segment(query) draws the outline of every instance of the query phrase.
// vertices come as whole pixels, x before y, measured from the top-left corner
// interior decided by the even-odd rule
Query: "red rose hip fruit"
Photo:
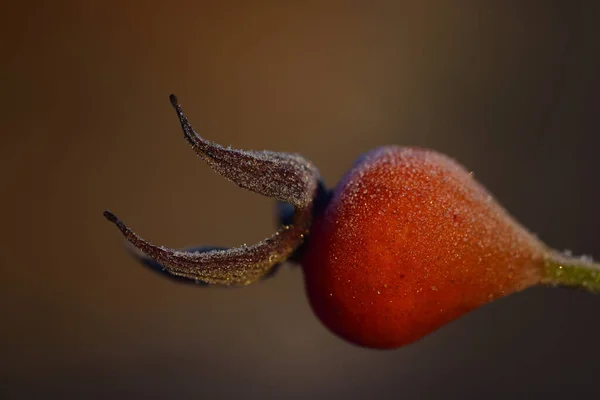
[[[539,241],[514,222],[465,169],[447,157],[429,150],[395,147],[385,147],[366,154],[339,184],[323,214],[316,219],[311,230],[310,244],[302,261],[308,296],[315,312],[327,327],[341,336],[361,345],[380,348],[396,347],[412,342],[468,311],[499,297],[538,283],[543,275],[545,248]]]
[[[223,147],[202,138],[192,128],[175,97],[171,96],[186,139],[197,154],[217,172],[241,187],[280,201],[281,228],[272,236],[255,245],[232,248],[203,247],[179,250],[153,245],[138,236],[111,212],[105,211],[104,216],[115,224],[132,245],[131,249],[144,265],[183,282],[243,286],[272,275],[283,262],[298,262],[302,265],[307,295],[315,314],[332,332],[357,345],[374,348],[395,348],[411,343],[466,313],[495,299],[538,284],[570,286],[600,292],[600,266],[587,259],[566,256],[550,249],[516,222],[464,168],[448,157],[431,150],[388,146],[364,154],[333,191],[326,190],[314,165],[298,155],[265,151],[244,151]]]

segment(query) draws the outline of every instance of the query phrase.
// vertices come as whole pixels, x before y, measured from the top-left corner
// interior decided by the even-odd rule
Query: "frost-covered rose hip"
[[[356,343],[372,347],[396,347],[417,339],[464,313],[501,296],[520,290],[540,282],[543,275],[545,250],[543,245],[513,221],[491,198],[466,170],[447,157],[429,150],[395,147],[385,147],[366,154],[336,187],[330,202],[313,224],[310,244],[302,261],[309,299],[317,315],[331,330]]]
[[[104,216],[115,223],[136,249],[136,254],[145,265],[181,280],[208,284],[245,285],[271,275],[283,261],[296,261],[302,265],[308,298],[317,316],[333,332],[352,343],[371,348],[394,348],[413,342],[467,312],[498,298],[538,284],[561,285],[586,288],[591,291],[600,291],[600,266],[583,259],[570,258],[551,250],[517,223],[463,167],[448,157],[431,150],[390,146],[377,149],[364,155],[332,191],[325,189],[314,166],[299,155],[269,152],[249,152],[225,148],[201,138],[191,127],[175,98],[171,95],[171,101],[177,112],[186,138],[198,155],[220,174],[244,188],[279,200],[282,227],[275,235],[255,245],[229,249],[206,247],[178,251],[152,245],[137,236],[113,214],[107,211]]]

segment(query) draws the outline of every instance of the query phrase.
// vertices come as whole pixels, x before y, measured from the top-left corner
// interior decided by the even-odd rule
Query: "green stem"
[[[600,264],[594,262],[590,259],[586,257],[578,258],[556,252],[552,252],[547,256],[545,264],[545,275],[542,281],[546,285],[563,286],[586,289],[591,292],[600,293]]]

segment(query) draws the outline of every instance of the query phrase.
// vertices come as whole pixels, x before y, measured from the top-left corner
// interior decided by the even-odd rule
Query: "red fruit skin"
[[[541,282],[546,247],[510,217],[474,179],[468,171],[447,156],[425,149],[394,147],[384,147],[372,151],[361,158],[337,186],[327,207],[315,219],[302,261],[307,294],[315,314],[332,332],[357,345],[382,349],[399,347],[411,343],[471,310],[500,297],[523,289]]]

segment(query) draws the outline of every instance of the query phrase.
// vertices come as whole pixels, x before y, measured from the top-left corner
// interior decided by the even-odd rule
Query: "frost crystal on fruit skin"
[[[104,216],[116,225],[129,242],[144,254],[137,256],[144,264],[155,270],[163,269],[168,274],[193,281],[215,284],[230,285],[247,285],[268,275],[280,263],[288,259],[291,255],[302,243],[309,230],[312,220],[312,205],[319,188],[319,175],[317,169],[309,162],[299,155],[264,151],[245,151],[227,148],[203,139],[195,132],[184,113],[175,96],[171,95],[170,100],[177,113],[185,137],[197,154],[221,175],[245,189],[292,204],[295,208],[292,223],[281,227],[274,235],[254,245],[225,249],[204,249],[208,251],[182,251],[154,245],[138,236],[116,216],[109,211],[105,211]]]

